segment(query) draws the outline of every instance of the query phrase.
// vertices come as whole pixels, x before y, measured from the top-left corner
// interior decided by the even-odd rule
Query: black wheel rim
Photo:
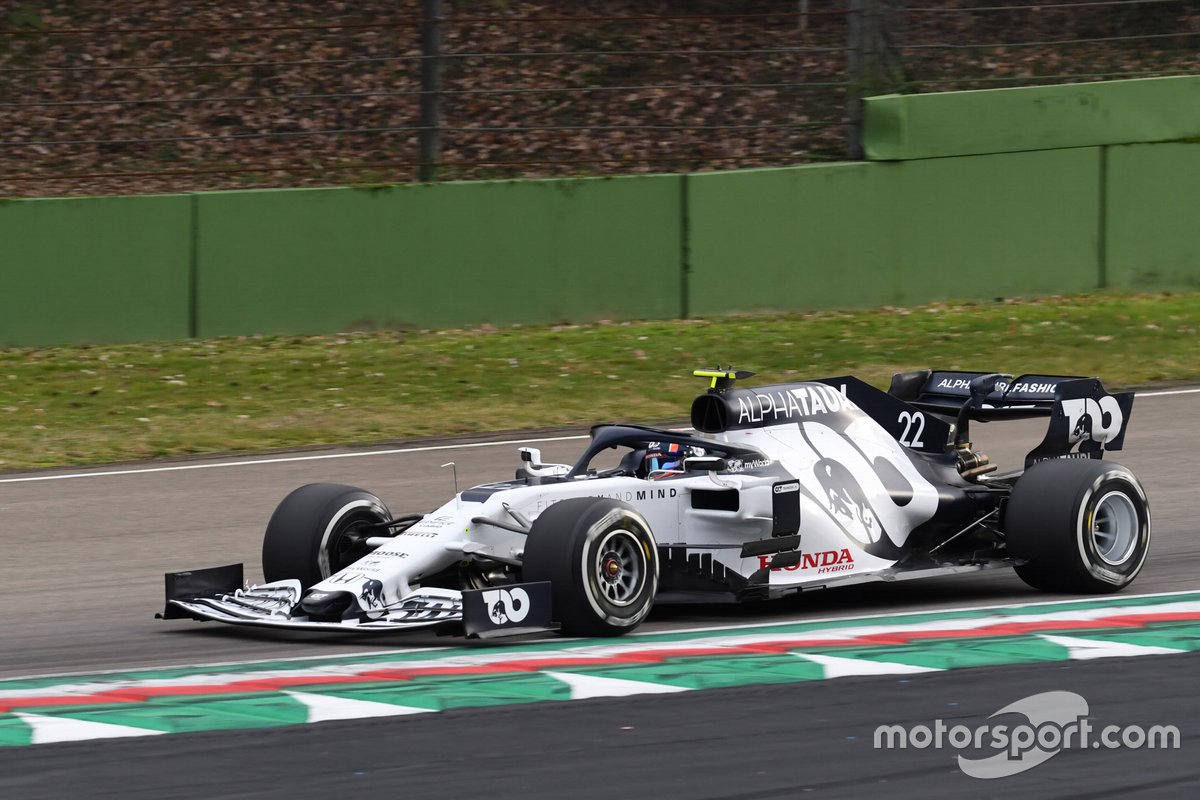
[[[631,530],[615,529],[607,533],[600,542],[596,550],[598,555],[595,561],[595,582],[605,602],[615,607],[627,607],[636,603],[641,595],[647,579],[648,565],[644,549],[640,540]]]
[[[1088,532],[1098,557],[1108,565],[1117,566],[1128,560],[1135,550],[1139,537],[1140,524],[1137,510],[1131,498],[1122,491],[1110,491],[1099,499],[1087,520]]]
[[[374,549],[367,544],[367,538],[382,534],[373,525],[383,520],[380,515],[369,507],[360,507],[347,512],[335,525],[324,545],[324,552],[328,560],[329,573],[324,578],[337,573],[367,555]]]

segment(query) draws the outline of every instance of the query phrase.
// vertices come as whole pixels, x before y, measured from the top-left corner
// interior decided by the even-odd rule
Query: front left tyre
[[[332,575],[366,555],[372,549],[365,544],[368,536],[388,535],[372,525],[392,519],[390,513],[379,497],[355,487],[336,484],[321,483],[305,485],[293,491],[279,504],[268,523],[263,543],[262,558],[264,576],[267,582],[294,578],[299,580],[304,589]]]
[[[612,499],[592,497],[563,500],[552,505],[535,520],[527,538],[523,559],[523,580],[527,582],[550,581],[554,614],[563,634],[571,636],[618,636],[632,631],[644,621],[651,610],[658,586],[658,562],[656,541],[644,517],[628,505]]]

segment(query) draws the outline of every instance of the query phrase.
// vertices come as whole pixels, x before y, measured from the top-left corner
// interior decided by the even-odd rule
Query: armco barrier
[[[697,314],[759,309],[810,309],[907,304],[954,298],[972,298],[1090,291],[1098,286],[1097,258],[1099,237],[1100,152],[1097,147],[1068,150],[964,157],[895,163],[868,163],[696,175],[688,177],[690,237],[690,311]]]
[[[875,97],[866,99],[863,143],[867,158],[875,160],[901,160],[1117,144],[1173,141],[1200,136],[1200,76],[1182,76],[1051,86]]]
[[[56,343],[123,342],[185,338],[189,335],[192,198],[173,196],[1,201],[0,211],[0,347]]]
[[[250,333],[310,333],[383,326],[416,327],[675,317],[681,313],[681,241],[679,226],[683,178],[677,175],[621,178],[419,185],[372,189],[287,190],[205,194],[198,197],[198,334],[203,337]]]
[[[1200,288],[1200,143],[1175,143],[1171,144],[1135,145],[1107,148],[1106,175],[1106,247],[1104,265],[1107,287],[1138,290]]]

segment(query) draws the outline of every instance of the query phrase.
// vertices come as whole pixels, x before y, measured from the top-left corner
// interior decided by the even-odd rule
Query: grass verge
[[[38,466],[89,464],[191,454],[248,451],[322,444],[363,444],[417,437],[614,421],[685,419],[690,399],[705,387],[690,370],[722,363],[758,372],[750,385],[850,373],[884,386],[894,371],[926,367],[1101,376],[1110,388],[1200,380],[1200,293],[1141,295],[1117,294],[989,303],[936,304],[908,309],[742,316],[691,320],[418,332],[382,332],[300,337],[253,337],[131,345],[0,350],[0,472]]]

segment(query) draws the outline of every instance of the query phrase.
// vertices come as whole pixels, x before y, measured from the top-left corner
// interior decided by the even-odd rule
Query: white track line
[[[25,483],[99,477],[119,476],[233,467],[239,467],[337,459],[392,455],[499,446],[506,446],[587,439],[586,435],[504,440],[378,450],[282,457],[127,469],[95,472],[61,473],[10,478],[0,478],[0,484]],[[1137,393],[1136,397],[1145,398],[1200,393],[1200,388]]]
[[[506,446],[586,439],[586,434],[555,437],[513,439],[500,441],[478,442],[341,453],[327,453],[303,456],[293,456],[221,462],[176,465],[159,467],[137,468],[97,472],[63,473],[0,479],[0,484],[61,480],[84,478],[143,474],[246,466],[263,465],[348,458],[354,458],[498,446]]]
[[[1190,389],[1167,390],[1152,392],[1141,392],[1136,394],[1137,397],[1152,397],[1176,395],[1200,393],[1200,388],[1188,388]]]

